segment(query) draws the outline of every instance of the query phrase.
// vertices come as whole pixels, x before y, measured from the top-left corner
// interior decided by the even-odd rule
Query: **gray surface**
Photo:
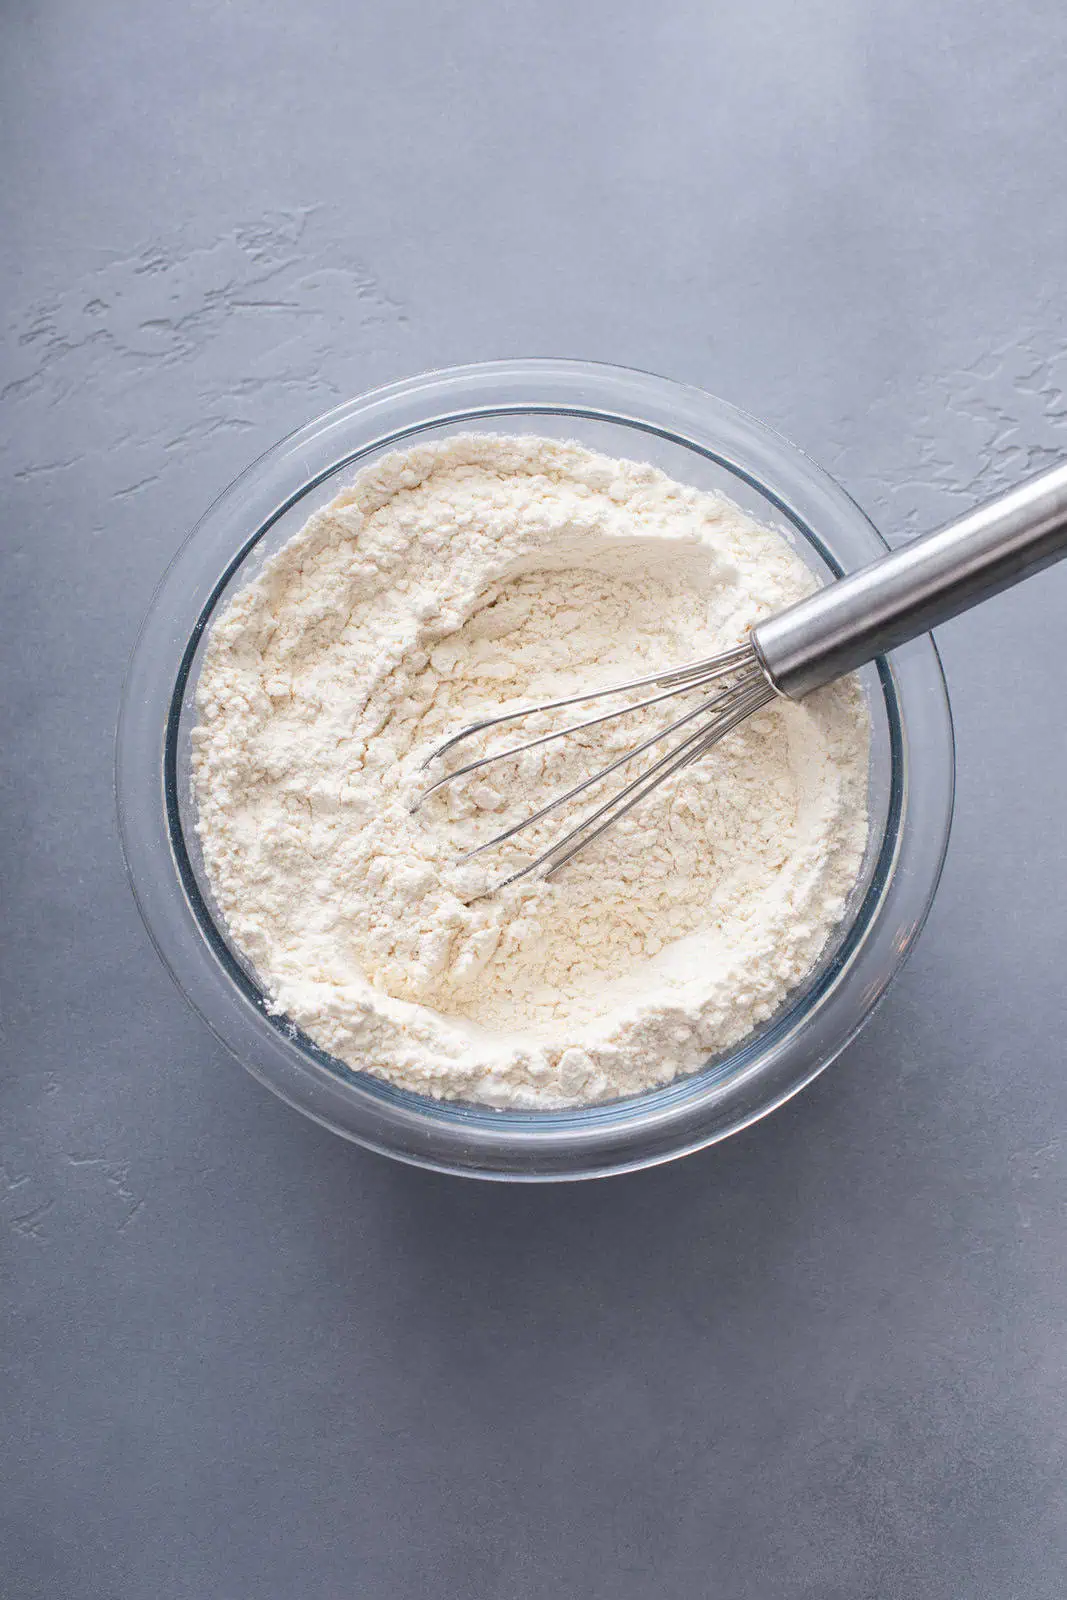
[[[520,1191],[423,1175],[348,1147],[274,1101],[226,1057],[170,985],[142,931],[123,879],[112,816],[111,737],[123,663],[159,572],[203,506],[258,450],[338,397],[434,364],[512,353],[581,355],[647,367],[707,386],[776,423],[836,472],[894,537],[934,522],[1067,448],[1063,71],[1067,14],[1060,0],[560,4],[145,4],[57,2],[3,9],[0,263],[5,304],[3,603],[3,1245],[5,1256],[4,1600],[285,1600],[340,1596],[776,1600],[1059,1600],[1065,1589],[1064,961],[1064,569],[943,631],[961,748],[958,823],[936,912],[905,976],[862,1040],[798,1102],[725,1146],[658,1172],[591,1185]]]

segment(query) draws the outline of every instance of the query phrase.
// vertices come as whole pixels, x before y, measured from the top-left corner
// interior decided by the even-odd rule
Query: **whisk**
[[[492,887],[494,891],[536,873],[548,879],[669,779],[707,754],[723,738],[779,695],[795,701],[1067,556],[1067,462],[890,553],[752,627],[745,643],[722,654],[647,676],[490,717],[460,729],[430,754],[425,769],[473,736],[530,717],[649,690],[654,693],[469,762],[441,776],[420,795],[413,809],[434,793],[490,765],[517,759],[526,751],[707,687],[709,691],[697,704],[593,774],[462,856],[463,862],[505,844],[666,741],[675,741],[636,777],[627,781],[519,870]]]

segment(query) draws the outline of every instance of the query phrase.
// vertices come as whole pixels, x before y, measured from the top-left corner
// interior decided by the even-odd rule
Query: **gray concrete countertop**
[[[482,1600],[1059,1600],[1067,1588],[1064,963],[1067,958],[1064,694],[1066,568],[1048,574],[942,631],[959,737],[959,805],[948,866],[932,919],[907,972],[868,1031],[814,1087],[764,1124],[698,1157],[634,1178],[535,1190],[448,1180],[375,1158],[306,1123],[242,1074],[173,989],[143,932],[123,876],[112,810],[112,737],[123,664],[157,578],[202,508],[259,450],[338,398],[433,365],[511,354],[570,354],[643,367],[702,385],[769,419],[833,471],[897,540],[1067,451],[1063,0],[817,0],[390,3],[51,3],[6,7],[0,27],[0,288],[3,300],[2,875],[3,1596],[19,1600],[276,1600],[432,1596]]]

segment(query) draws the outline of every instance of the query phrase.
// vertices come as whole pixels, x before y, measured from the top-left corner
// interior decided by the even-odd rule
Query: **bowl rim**
[[[219,495],[190,533],[160,580],[136,640],[124,680],[116,740],[116,800],[125,869],[149,936],[182,993],[225,1046],[266,1086],[314,1120],[363,1145],[412,1164],[469,1176],[537,1182],[605,1175],[655,1165],[717,1142],[768,1114],[806,1086],[840,1054],[880,1003],[914,945],[930,909],[947,850],[956,778],[952,718],[940,658],[929,634],[877,662],[893,752],[889,815],[871,881],[833,961],[813,984],[802,985],[774,1020],[704,1070],[627,1100],[561,1111],[530,1112],[430,1099],[334,1061],[288,1021],[270,1016],[262,993],[234,960],[201,897],[184,842],[177,793],[178,723],[192,663],[219,599],[236,571],[282,515],[329,478],[365,457],[429,429],[541,414],[615,423],[682,445],[744,480],[778,508],[838,574],[845,568],[812,523],[868,550],[867,560],[888,546],[855,501],[800,449],[741,409],[693,387],[636,370],[562,358],[518,358],[427,372],[356,396],[295,430],[262,454]]]

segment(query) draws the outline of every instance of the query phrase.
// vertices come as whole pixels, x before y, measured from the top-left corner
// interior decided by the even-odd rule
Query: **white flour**
[[[425,1093],[515,1107],[558,1107],[636,1092],[695,1069],[769,1017],[815,964],[856,880],[867,836],[868,721],[859,687],[847,680],[796,706],[777,701],[610,831],[550,883],[529,881],[468,905],[464,898],[489,869],[501,876],[561,831],[559,817],[477,868],[455,869],[456,857],[684,710],[675,700],[459,782],[410,815],[424,756],[452,730],[494,710],[638,675],[738,644],[753,621],[810,591],[812,576],[787,543],[720,498],[673,483],[656,470],[543,438],[466,435],[382,458],[304,527],[230,604],[213,629],[199,684],[192,759],[204,863],[231,938],[257,970],[273,1006],[339,1059]]]

